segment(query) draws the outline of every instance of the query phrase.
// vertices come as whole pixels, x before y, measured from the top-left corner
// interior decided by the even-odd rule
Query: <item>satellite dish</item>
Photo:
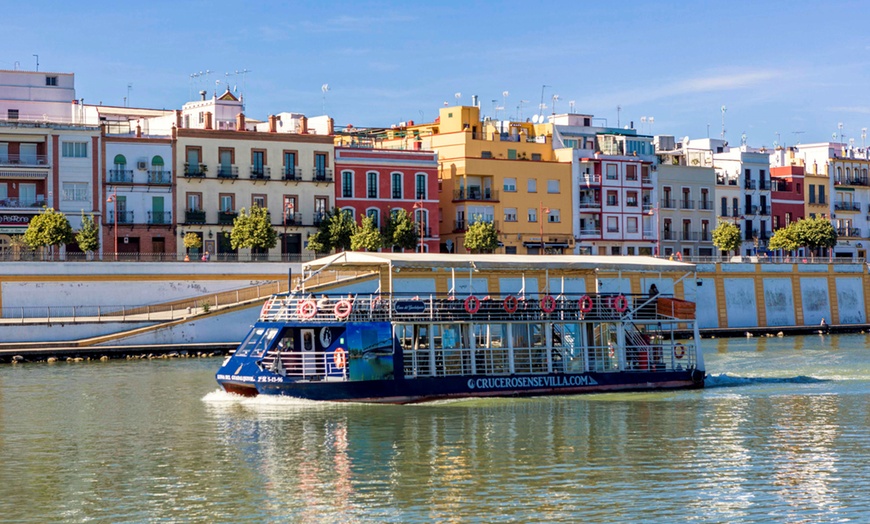
[[[455,99],[459,100],[462,97],[461,92],[456,92],[454,95]]]
[[[690,140],[688,136],[685,136],[682,140],[684,147],[688,147]]]
[[[773,144],[773,146],[775,149],[779,147],[778,141],[774,141]]]
[[[835,140],[837,139],[837,133],[832,133],[832,139]]]
[[[503,97],[507,98],[509,96],[509,92],[506,90],[507,91],[503,91],[502,96],[503,94]]]
[[[539,115],[535,114],[532,118],[532,123],[537,124],[539,119]]]

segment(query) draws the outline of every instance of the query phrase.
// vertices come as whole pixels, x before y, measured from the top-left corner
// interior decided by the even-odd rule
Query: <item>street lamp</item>
[[[113,194],[108,197],[106,201],[108,203],[113,203],[114,226],[113,224],[114,234],[114,258],[116,262],[118,259],[118,226],[117,201],[117,197],[116,188],[113,189]]]
[[[540,228],[541,250],[541,255],[545,255],[545,248],[544,233],[543,229],[544,225],[544,219],[545,221],[544,215],[545,213],[549,214],[550,209],[544,207],[542,201],[540,203]]]
[[[422,253],[424,252],[424,207],[422,199],[413,205],[412,209],[419,210],[420,237],[420,241],[419,252]]]
[[[654,256],[659,256],[661,251],[661,243],[659,223],[659,209],[657,204],[654,208],[653,206],[648,213],[651,216],[655,216],[655,230],[654,235],[655,251]]]

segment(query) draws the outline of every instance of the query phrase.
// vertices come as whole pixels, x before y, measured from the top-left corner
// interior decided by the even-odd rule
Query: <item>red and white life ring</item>
[[[684,345],[679,344],[674,347],[674,356],[678,359],[683,359],[686,354],[686,349]]]
[[[584,295],[579,299],[578,304],[579,310],[584,313],[587,313],[591,311],[593,307],[593,301],[588,295]]]
[[[628,303],[626,297],[623,295],[619,295],[613,298],[612,306],[615,311],[621,313],[625,312],[628,308]]]
[[[503,307],[505,311],[509,314],[513,314],[517,311],[519,303],[517,298],[511,295],[504,299],[503,303]]]
[[[683,260],[683,258],[681,252],[676,252],[674,256],[676,260],[682,262]]]
[[[540,306],[542,311],[546,313],[551,313],[555,310],[556,306],[556,301],[554,297],[550,295],[546,295],[541,299]]]
[[[341,369],[345,368],[346,364],[346,352],[340,347],[334,351],[333,358],[334,363],[336,368]]]
[[[476,313],[480,308],[481,303],[479,299],[472,295],[465,299],[464,304],[465,311],[470,314]]]
[[[312,300],[304,300],[298,304],[297,309],[297,317],[304,319],[310,319],[314,317],[317,313],[317,307],[316,303]]]
[[[349,300],[343,299],[336,303],[334,307],[334,314],[337,319],[344,319],[348,317],[351,313],[353,309],[353,305]]]

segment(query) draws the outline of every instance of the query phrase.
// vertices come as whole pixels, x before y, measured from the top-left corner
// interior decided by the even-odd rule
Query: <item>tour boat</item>
[[[347,252],[304,264],[301,283],[290,292],[269,297],[246,338],[221,366],[215,377],[225,391],[245,396],[282,395],[311,400],[406,403],[452,398],[555,395],[602,392],[701,388],[704,384],[705,372],[693,302],[676,298],[666,291],[695,287],[694,265],[648,257],[409,254]]]

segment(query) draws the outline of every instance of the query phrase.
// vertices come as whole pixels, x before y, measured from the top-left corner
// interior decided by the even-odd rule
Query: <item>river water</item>
[[[213,378],[219,359],[163,360],[9,365],[0,367],[0,518],[4,522],[452,522],[457,521],[548,522],[867,522],[870,504],[870,335],[819,336],[704,340],[710,388],[700,391],[457,401],[407,406],[322,404],[284,399],[237,399],[218,391]]]

